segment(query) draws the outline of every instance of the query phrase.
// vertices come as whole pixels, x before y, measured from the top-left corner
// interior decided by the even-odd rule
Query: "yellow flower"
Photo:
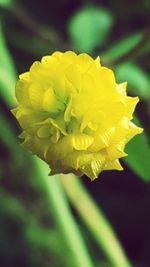
[[[78,175],[87,174],[92,180],[98,177],[99,173],[104,170],[114,169],[119,170],[123,169],[119,161],[119,159],[127,155],[124,151],[125,144],[134,136],[142,132],[142,129],[135,126],[131,121],[133,112],[138,101],[138,97],[130,97],[126,95],[126,83],[117,84],[113,72],[109,69],[100,65],[99,57],[95,60],[85,53],[77,55],[73,52],[69,51],[64,53],[56,52],[49,56],[43,57],[41,61],[34,62],[29,71],[20,75],[16,85],[16,97],[18,101],[18,106],[12,111],[23,130],[21,137],[23,140],[23,146],[29,149],[50,165],[51,170],[51,174],[72,172]]]

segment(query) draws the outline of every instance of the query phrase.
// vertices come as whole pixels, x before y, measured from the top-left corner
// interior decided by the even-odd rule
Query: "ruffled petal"
[[[106,163],[104,167],[104,170],[115,170],[122,171],[123,169],[123,168],[120,163],[118,159],[117,159],[113,161],[111,161]]]

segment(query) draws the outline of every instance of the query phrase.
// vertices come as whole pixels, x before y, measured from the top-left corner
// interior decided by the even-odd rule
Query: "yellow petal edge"
[[[31,151],[49,164],[51,170],[51,174],[62,173],[74,173],[78,175],[85,174],[93,180],[104,170],[121,170],[123,169],[119,161],[119,159],[127,155],[124,151],[124,147],[129,140],[137,134],[141,133],[143,129],[136,126],[131,120],[136,105],[139,100],[138,97],[129,97],[126,93],[126,83],[117,84],[114,75],[113,71],[105,67],[101,66],[99,57],[94,60],[88,55],[84,53],[78,55],[70,50],[64,53],[56,52],[49,56],[42,57],[41,62],[37,61],[33,63],[29,71],[20,75],[16,85],[16,97],[19,105],[12,111],[24,132],[20,136],[23,140],[22,145]]]

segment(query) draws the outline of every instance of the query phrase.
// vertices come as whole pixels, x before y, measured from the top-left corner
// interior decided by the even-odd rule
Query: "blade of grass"
[[[69,174],[68,176],[64,175],[61,175],[61,180],[63,184],[65,190],[71,202],[76,209],[87,226],[100,247],[109,260],[113,267],[131,267],[131,265],[125,254],[121,245],[111,225],[106,218],[101,209],[97,207],[95,202],[92,199],[81,182],[75,175]]]
[[[7,47],[4,36],[3,34],[1,20],[0,23],[0,84],[1,88],[0,93],[6,101],[10,107],[11,104],[16,102],[14,92],[14,88],[17,76],[15,67],[12,59],[7,48]]]
[[[139,57],[145,53],[148,53],[150,50],[150,40],[149,36],[150,32],[149,29],[145,29],[144,31],[137,33],[133,33],[132,35],[125,38],[117,42],[112,46],[105,52],[101,55],[101,58],[103,62],[107,63],[107,65],[109,65],[114,66],[122,63],[128,60],[134,59],[134,60]]]

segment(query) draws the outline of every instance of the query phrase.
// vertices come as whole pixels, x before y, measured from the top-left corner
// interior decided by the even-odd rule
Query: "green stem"
[[[0,93],[8,105],[9,106],[13,105],[16,102],[14,89],[17,77],[16,70],[13,61],[9,52],[7,48],[6,42],[3,34],[2,23],[0,18],[0,89]]]
[[[89,195],[84,187],[81,183],[79,179],[73,175],[70,174],[69,176],[61,175],[61,179],[66,192],[67,193],[70,200],[79,213],[81,217],[88,227],[95,238],[95,239],[100,247],[103,251],[113,266],[118,267],[131,267],[131,265],[126,256],[119,241],[110,224],[103,213],[101,209],[97,207],[95,203]]]
[[[46,187],[49,204],[49,205],[53,207],[53,210],[56,217],[62,229],[64,236],[65,236],[69,246],[72,251],[74,258],[75,263],[76,261],[76,266],[83,267],[93,267],[93,265],[88,252],[85,246],[84,242],[82,238],[79,230],[72,215],[60,181],[60,177],[56,175],[50,177],[48,176],[48,172],[47,165],[37,158],[36,157],[34,161],[36,165],[36,167],[38,172],[37,173],[40,179],[44,181]]]

